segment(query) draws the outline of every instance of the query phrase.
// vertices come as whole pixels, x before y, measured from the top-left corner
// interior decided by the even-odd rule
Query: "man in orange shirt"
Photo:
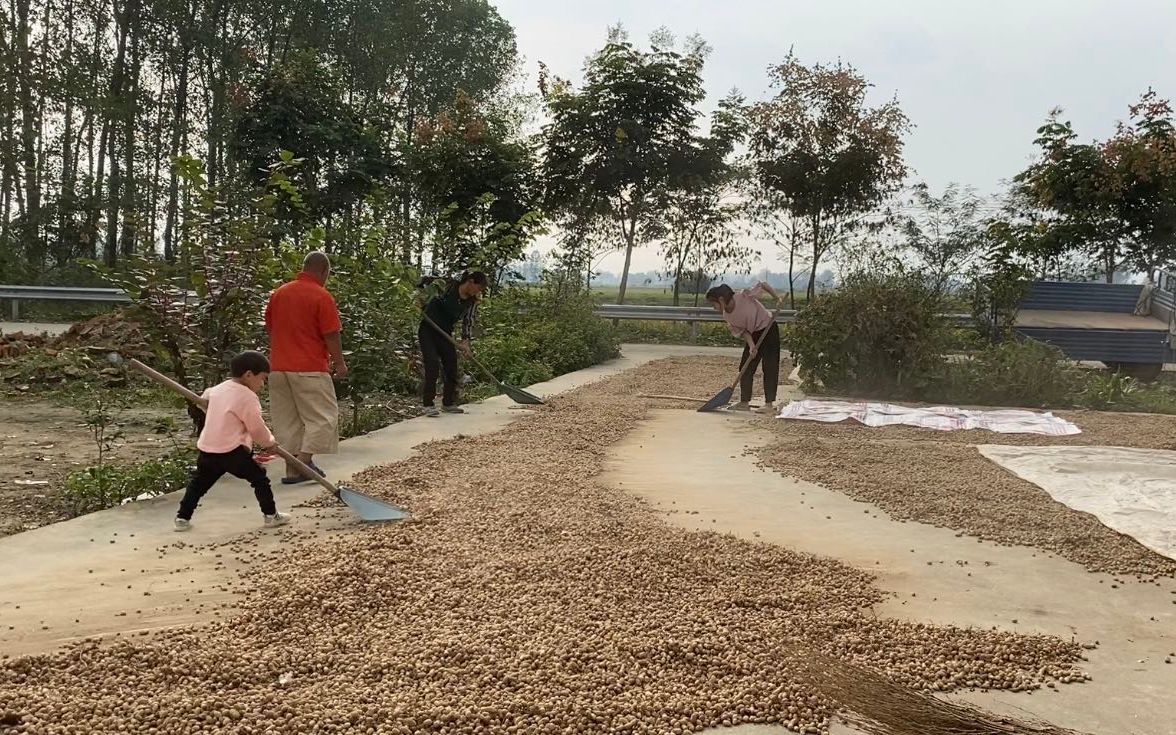
[[[324,472],[313,463],[313,455],[336,453],[338,445],[338,407],[331,371],[332,363],[336,378],[345,378],[348,370],[343,355],[341,341],[341,323],[336,303],[324,286],[330,274],[330,261],[324,253],[315,251],[305,256],[302,272],[292,281],[281,286],[271,294],[265,313],[265,326],[270,335],[270,406],[275,435],[282,446],[297,454],[299,459],[325,477]],[[287,464],[283,485],[311,481]]]

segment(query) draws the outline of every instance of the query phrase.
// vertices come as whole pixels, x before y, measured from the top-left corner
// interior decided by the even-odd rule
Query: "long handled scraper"
[[[408,511],[343,484],[335,485],[305,464],[289,451],[279,445],[274,447],[273,451],[306,476],[312,478],[350,508],[364,521],[381,521],[400,520],[408,517]],[[116,352],[112,352],[107,355],[110,363],[121,366],[126,365],[152,380],[171,389],[202,409],[207,408],[207,401],[186,387],[135,359],[127,358]]]

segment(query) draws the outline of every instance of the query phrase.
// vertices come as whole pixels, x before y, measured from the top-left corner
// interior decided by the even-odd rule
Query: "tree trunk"
[[[217,41],[207,51],[207,75],[209,92],[211,96],[206,130],[207,140],[206,167],[208,186],[215,189],[220,180],[220,151],[223,128],[224,74],[227,63],[227,53],[224,47],[224,5],[223,0],[214,0],[210,13],[209,31]]]
[[[124,114],[124,170],[121,208],[123,217],[120,238],[121,253],[124,258],[133,257],[136,249],[137,233],[135,219],[136,215],[137,181],[134,168],[136,147],[136,112],[140,86],[140,77],[141,56],[138,37],[139,17],[138,0],[129,0],[128,10],[126,14],[130,44],[131,71],[129,79],[125,85],[127,92],[124,96],[125,103]]]
[[[625,259],[619,287],[618,304],[624,304],[627,290],[628,278],[635,241],[637,225],[637,216],[633,214],[634,208],[630,205],[631,223],[627,229],[625,223],[625,208],[622,206],[622,218],[620,222],[625,244]]]
[[[679,251],[679,256],[675,265],[675,271],[673,277],[673,306],[680,306],[680,283],[686,259],[684,249]]]
[[[795,242],[791,242],[789,250],[788,277],[789,281],[789,287],[790,309],[796,310],[794,276],[795,262]]]
[[[151,252],[155,253],[159,241],[158,224],[162,187],[162,170],[164,155],[164,131],[169,121],[167,104],[165,105],[170,69],[164,68],[159,75],[158,104],[155,119],[150,131],[151,135],[150,153],[151,159],[151,171],[148,183],[148,193],[144,205],[147,227],[146,237]]]
[[[59,238],[63,238],[72,229],[69,225],[74,204],[75,192],[76,161],[74,157],[74,125],[73,114],[74,92],[72,76],[67,85],[63,118],[63,130],[61,144],[61,188],[59,212]],[[74,41],[74,9],[72,0],[66,0],[66,37],[64,59],[72,65]],[[74,243],[70,243],[70,251],[72,255]]]
[[[90,243],[91,257],[97,257],[98,251],[99,225],[99,219],[101,215],[101,199],[102,195],[108,144],[110,136],[110,125],[109,120],[104,118],[99,138],[95,173],[91,180],[91,192],[86,229],[86,233]]]
[[[36,172],[35,183],[39,200],[44,198],[47,183],[46,132],[44,123],[47,100],[47,93],[40,89],[35,124],[37,140],[36,153]],[[50,15],[51,3],[46,1],[40,23],[42,30],[41,45],[37,55],[39,65],[43,68],[50,63],[49,50],[49,43],[51,35]],[[48,234],[46,230],[48,223],[38,221],[36,225],[38,229],[38,237],[36,241],[38,260],[44,264],[48,254]]]
[[[164,238],[164,256],[167,262],[175,262],[176,249],[175,237],[178,214],[178,178],[173,161],[180,155],[183,132],[186,128],[187,104],[191,50],[185,42],[182,53],[179,77],[176,90],[175,110],[170,147],[169,164],[168,202],[165,219]]]
[[[38,183],[37,157],[36,152],[38,135],[34,97],[34,60],[29,44],[29,16],[30,0],[18,0],[15,4],[16,26],[14,34],[17,68],[17,91],[22,122],[21,142],[25,209],[21,236],[25,250],[39,249],[40,238],[41,195]],[[39,268],[39,264],[29,264]]]
[[[816,292],[816,278],[817,270],[823,251],[821,240],[821,228],[820,215],[818,212],[813,218],[812,252],[813,256],[810,271],[810,276],[807,291],[807,297],[810,304],[815,300]]]
[[[116,266],[118,260],[117,237],[118,233],[120,197],[122,182],[121,160],[114,144],[114,126],[116,111],[108,116],[104,122],[104,137],[109,148],[110,164],[110,175],[107,190],[107,209],[106,236],[104,250],[104,260],[108,267]],[[127,47],[129,36],[129,7],[124,4],[121,15],[116,3],[114,13],[118,41],[110,88],[109,100],[111,104],[117,107],[118,103],[128,104],[123,95]]]
[[[412,228],[410,224],[411,220],[412,188],[410,182],[404,181],[401,197],[401,210],[403,241],[403,262],[411,265],[414,247]],[[415,114],[411,106],[411,97],[409,93],[411,89],[411,80],[405,97],[409,102],[409,107],[406,114],[405,128],[406,142],[406,157],[412,159],[412,138],[415,125]]]
[[[686,240],[681,244],[675,266],[673,289],[673,305],[677,307],[680,303],[680,282],[685,266],[686,262],[693,251],[693,247],[697,240],[698,223],[694,223],[691,228]]]
[[[13,83],[11,71],[15,66],[6,36],[7,28],[0,23],[0,70],[4,71],[0,79],[0,244],[8,245],[11,218],[12,188],[16,184],[17,178],[16,166],[13,154],[15,133],[14,129],[15,113],[13,102],[15,96],[12,91]]]

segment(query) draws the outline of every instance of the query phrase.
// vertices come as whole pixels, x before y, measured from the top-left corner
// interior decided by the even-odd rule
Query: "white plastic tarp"
[[[1111,529],[1130,536],[1157,553],[1176,559],[1176,452],[1172,451],[1111,447],[1054,446],[1046,447],[982,445],[978,448],[984,456],[1020,477],[1041,487],[1053,498],[1071,508],[1091,514]]]
[[[1052,414],[1021,410],[973,410],[950,406],[912,407],[880,402],[864,402],[807,399],[791,402],[783,407],[778,415],[779,419],[794,419],[833,423],[851,419],[871,427],[906,425],[943,431],[983,429],[999,433],[1030,433],[1048,435],[1070,435],[1082,433],[1076,425]]]

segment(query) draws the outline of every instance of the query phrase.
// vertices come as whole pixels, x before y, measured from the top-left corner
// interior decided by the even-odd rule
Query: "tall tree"
[[[311,220],[327,229],[327,243],[353,242],[358,221],[388,233],[380,247],[389,247],[394,236],[399,255],[415,258],[432,238],[436,218],[407,177],[375,175],[367,166],[374,150],[382,160],[412,149],[416,125],[450,106],[460,88],[481,106],[496,106],[518,64],[513,30],[486,0],[411,0],[395,3],[366,0],[12,0],[0,4],[0,241],[10,277],[54,277],[45,270],[81,255],[116,263],[138,254],[176,258],[188,228],[192,193],[171,162],[193,153],[205,160],[208,180],[224,197],[228,212],[241,212],[258,185],[257,160],[272,161],[279,147],[288,147],[305,160],[297,176],[324,176],[321,186],[306,188]],[[256,100],[274,92],[276,74],[309,54],[331,82],[328,97],[308,112],[329,110],[320,129],[298,124],[297,109],[287,119],[300,137],[255,138],[268,148],[246,161],[236,139],[244,119],[257,115]],[[317,145],[331,137],[322,161],[299,144]]]
[[[1077,136],[1070,122],[1060,120],[1061,110],[1056,108],[1039,130],[1035,142],[1041,150],[1037,159],[1013,180],[1025,200],[1045,214],[1045,222],[1055,238],[1067,243],[1070,248],[1087,253],[1099,263],[1107,283],[1111,283],[1124,258],[1125,226],[1118,216],[1114,202],[1113,180],[1114,175],[1098,143],[1076,143]]]
[[[1130,122],[1119,125],[1117,134],[1102,147],[1114,174],[1115,208],[1129,235],[1126,256],[1129,265],[1151,277],[1157,268],[1176,266],[1176,130],[1171,103],[1150,89],[1130,109]]]
[[[898,223],[905,247],[914,257],[921,270],[927,275],[932,292],[943,294],[954,281],[958,283],[974,275],[973,271],[983,260],[987,244],[980,200],[974,189],[953,183],[948,185],[941,196],[935,196],[926,184],[920,183],[913,188],[906,213]]]
[[[781,194],[773,189],[765,188],[757,177],[747,177],[740,183],[745,201],[745,216],[752,232],[761,239],[773,244],[788,263],[787,275],[788,279],[790,308],[796,309],[796,292],[802,277],[806,277],[805,283],[812,280],[810,255],[812,240],[806,229],[809,220],[791,214]]]
[[[421,198],[423,211],[435,217],[436,238],[431,264],[433,271],[451,271],[475,266],[495,273],[519,258],[540,227],[535,155],[528,145],[512,138],[507,125],[484,114],[469,96],[459,91],[452,108],[418,124],[410,173]]]
[[[773,88],[780,90],[773,98],[753,106],[749,113],[751,122],[750,149],[752,166],[762,186],[779,194],[776,200],[791,215],[805,221],[811,238],[810,275],[815,275],[825,255],[853,231],[872,225],[866,216],[898,190],[908,171],[902,157],[903,137],[910,125],[895,99],[873,108],[865,103],[870,83],[853,67],[845,63],[804,65],[790,52],[783,63],[768,70]],[[809,277],[808,298],[815,296],[816,278]]]
[[[1129,121],[1120,124],[1111,140],[1080,143],[1070,122],[1061,120],[1061,109],[1055,109],[1040,129],[1036,143],[1041,150],[1036,160],[1015,179],[1019,195],[1039,212],[1052,237],[1095,261],[1108,284],[1124,265],[1147,273],[1176,260],[1176,135],[1170,103],[1149,90],[1130,109]]]
[[[344,98],[338,76],[330,71],[314,52],[300,52],[292,55],[263,78],[255,94],[245,101],[238,113],[235,131],[229,143],[233,157],[241,162],[246,180],[256,187],[269,182],[269,167],[276,152],[282,150],[293,151],[303,161],[296,176],[306,206],[281,213],[293,232],[300,232],[343,212],[390,179],[397,163],[383,146],[375,131]]]
[[[736,244],[735,229],[747,206],[739,199],[738,182],[743,172],[729,159],[736,145],[742,142],[745,130],[742,98],[736,91],[721,101],[712,118],[709,136],[697,139],[690,154],[693,164],[666,194],[662,216],[665,232],[662,247],[668,273],[672,276],[674,305],[679,305],[681,286],[688,280],[682,277],[688,267],[696,273],[715,275],[729,268],[743,266],[756,254],[753,249]],[[697,295],[697,283],[693,293]]]
[[[565,220],[586,219],[611,223],[625,256],[617,303],[624,303],[633,250],[639,245],[657,239],[664,231],[663,212],[668,192],[680,187],[699,167],[694,131],[700,114],[696,106],[703,99],[702,69],[708,50],[700,40],[693,40],[684,54],[673,50],[661,37],[645,51],[630,43],[619,28],[612,30],[608,44],[587,61],[582,88],[578,90],[559,80],[544,85],[550,121],[544,130],[544,172],[549,209],[564,214]]]

